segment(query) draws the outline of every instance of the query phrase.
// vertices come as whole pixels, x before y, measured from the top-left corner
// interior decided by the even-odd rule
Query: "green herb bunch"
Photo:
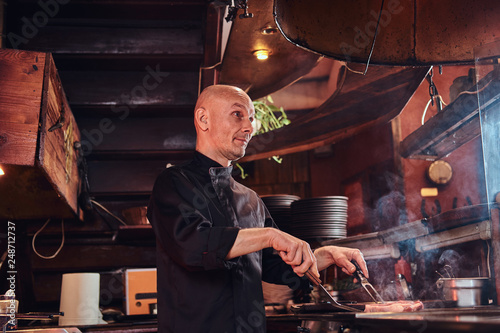
[[[272,98],[269,94],[267,97],[253,101],[253,103],[255,110],[255,119],[253,124],[254,128],[254,136],[268,132],[282,127],[291,123],[289,119],[288,119],[283,107],[276,107]],[[244,172],[243,168],[238,162],[234,165],[240,169],[242,179],[244,179],[249,175]],[[281,163],[283,159],[278,156],[271,156],[276,162]]]
[[[264,133],[280,128],[286,125],[290,124],[290,120],[288,119],[283,107],[279,107],[279,108],[271,103],[274,103],[271,96],[267,96],[267,97],[259,100],[253,101],[253,103],[255,110],[255,128],[254,135],[258,135]]]

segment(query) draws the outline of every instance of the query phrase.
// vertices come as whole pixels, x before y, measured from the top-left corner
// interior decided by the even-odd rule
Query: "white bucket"
[[[105,324],[106,322],[102,320],[102,314],[99,309],[100,277],[99,273],[72,273],[68,274],[63,274],[62,280],[60,306],[60,311],[65,314],[59,317],[59,326],[80,325],[90,325]]]

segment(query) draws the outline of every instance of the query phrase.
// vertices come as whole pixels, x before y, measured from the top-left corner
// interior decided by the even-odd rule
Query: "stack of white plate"
[[[328,239],[334,239],[345,238],[347,235],[346,227],[347,219],[348,198],[344,196],[325,196],[295,201],[291,204],[292,220],[290,231],[291,234],[299,238],[310,241],[322,241]]]
[[[282,230],[289,233],[290,232],[291,216],[291,203],[300,199],[300,197],[292,195],[282,194],[280,195],[270,195],[260,196],[266,206],[277,226]]]

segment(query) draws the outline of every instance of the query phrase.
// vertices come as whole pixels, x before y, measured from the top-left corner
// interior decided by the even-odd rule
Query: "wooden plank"
[[[42,259],[33,254],[31,258],[32,262],[32,270],[39,272],[46,272],[57,271],[68,272],[89,271],[110,270],[125,267],[136,267],[139,265],[155,265],[155,250],[154,246],[146,248],[141,246],[131,246],[115,244],[90,245],[67,244],[55,259],[49,260]],[[54,246],[57,250],[57,244],[50,246],[44,246],[45,250],[43,253],[50,253]]]
[[[121,54],[117,55],[113,54],[54,54],[53,56],[58,69],[61,71],[75,70],[86,71],[120,71],[125,68],[129,71],[141,71],[148,67],[154,68],[158,65],[163,71],[190,71],[194,72],[198,71],[203,59],[203,54],[162,55],[150,54]]]
[[[34,165],[35,154],[41,103],[45,60],[45,54],[5,49],[0,49],[0,163],[4,163],[24,165]]]
[[[21,124],[5,122],[6,121],[0,121],[0,163],[5,164],[23,165],[28,166],[33,166],[35,162],[35,153],[37,144],[38,128],[38,124]]]
[[[207,17],[205,29],[205,40],[203,68],[200,72],[200,84],[199,91],[201,91],[208,86],[217,84],[219,79],[219,66],[216,65],[221,62],[222,52],[222,35],[225,7],[220,6],[218,7],[212,4],[207,7]]]
[[[42,90],[43,74],[45,59],[45,54],[3,49],[0,52],[0,112],[3,121],[30,124],[37,124],[39,116]]]
[[[462,94],[454,101],[430,119],[422,126],[406,137],[401,143],[401,155],[406,158],[414,158],[431,160],[435,160],[444,157],[459,147],[480,135],[481,131],[479,121],[479,111],[477,95],[473,94]],[[497,104],[500,97],[500,81],[498,72],[492,72],[477,85],[485,88],[481,92],[481,96],[485,102],[481,107],[485,109]]]
[[[157,177],[165,168],[167,163],[178,164],[185,162],[174,157],[170,159],[167,155],[164,160],[123,161],[88,161],[90,189],[92,195],[108,196],[120,194],[135,195],[150,195],[155,181]]]
[[[139,160],[177,160],[181,161],[191,159],[194,150],[115,150],[117,151],[109,150],[94,150],[87,158],[88,161],[103,161],[118,160],[122,161]]]
[[[33,272],[34,290],[30,296],[37,306],[46,309],[49,304],[47,303],[55,303],[55,311],[58,311],[61,293],[62,275],[69,272],[63,271],[59,272]],[[123,289],[122,273],[118,271],[111,272],[105,271],[100,273],[100,286],[101,306],[110,306],[112,301],[116,303],[120,304],[123,299],[124,292]],[[122,256],[116,254],[114,258]]]
[[[372,126],[385,123],[398,115],[411,97],[426,75],[428,68],[413,68],[379,67],[371,67],[367,75],[363,76],[349,72],[345,74],[343,85],[322,105],[312,112],[295,120],[291,124],[277,130],[254,137],[247,148],[247,154],[242,161],[246,161],[264,158],[275,155],[282,155],[311,149],[324,145],[333,143],[362,131]]]
[[[171,28],[157,29],[136,27],[125,28],[119,27],[95,27],[89,26],[85,27],[73,26],[46,26],[26,45],[29,49],[57,54],[111,54],[118,55],[122,54],[137,55],[197,55],[203,54],[203,47],[201,29]]]
[[[46,173],[50,182],[53,184],[54,188],[61,197],[62,201],[70,206],[76,214],[83,218],[82,212],[79,208],[78,201],[78,197],[80,190],[80,180],[78,168],[78,153],[74,146],[74,142],[81,142],[79,130],[63,90],[53,59],[47,56],[46,75],[46,79],[44,85],[44,102],[42,108],[42,119],[40,129],[40,138],[39,142],[40,146],[38,160],[40,165]],[[53,130],[50,129],[61,121],[62,117],[64,117],[61,127]]]
[[[18,0],[9,2],[9,14],[15,9],[17,14],[20,12],[25,16],[30,19],[34,13],[42,10],[48,13],[55,13],[54,17],[57,18],[61,17],[74,19],[83,17],[99,19],[141,20],[197,20],[201,18],[205,11],[206,1],[200,0],[185,0],[181,1],[171,0],[166,1],[160,0],[150,0],[146,1],[140,0],[132,1],[100,0],[56,1],[60,5],[48,10],[40,6],[40,0]]]
[[[194,150],[195,146],[196,136],[192,119],[188,118],[126,118],[122,120],[118,117],[110,118],[80,118],[78,121],[81,131],[82,137],[82,144],[86,150],[86,155],[96,152],[117,151],[157,151],[180,150]]]
[[[0,201],[0,218],[15,220],[26,219],[33,219],[51,217],[56,218],[74,218],[76,213],[67,205],[63,204],[59,194],[55,190],[53,186],[47,179],[47,175],[42,172],[40,168],[35,168],[31,166],[6,165],[2,165],[2,168],[5,172],[5,176],[0,177],[0,193],[5,193]]]
[[[154,106],[161,107],[166,105],[179,106],[194,105],[197,98],[198,74],[191,72],[165,72],[159,67],[150,67],[141,72],[84,72],[80,71],[60,72],[61,79],[68,99],[72,107],[108,106],[115,113],[122,116],[138,106]]]
[[[155,118],[162,117],[185,118],[192,118],[195,104],[190,105],[181,105],[177,106],[173,105],[140,105],[132,107],[128,107],[128,116],[133,117],[150,117]],[[123,115],[126,109],[124,107],[120,108],[120,106],[100,105],[73,105],[72,108],[73,113],[77,119],[77,122],[80,118],[93,117],[116,117],[117,113]]]

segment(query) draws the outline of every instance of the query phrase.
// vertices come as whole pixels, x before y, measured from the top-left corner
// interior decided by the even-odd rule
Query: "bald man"
[[[148,217],[154,229],[157,241],[158,332],[215,332],[219,333],[248,332],[266,332],[266,325],[262,289],[262,280],[271,283],[288,285],[292,288],[308,287],[308,282],[303,276],[308,270],[318,277],[318,271],[335,263],[350,275],[356,269],[349,260],[356,260],[367,274],[366,265],[359,250],[335,247],[322,247],[313,253],[307,243],[281,231],[277,228],[264,204],[255,192],[235,181],[231,176],[232,168],[231,163],[243,157],[253,131],[252,123],[255,112],[252,101],[246,93],[236,87],[221,85],[207,87],[201,94],[195,106],[194,121],[197,135],[196,150],[193,160],[184,165],[171,167],[162,172],[155,183],[148,210]]]

